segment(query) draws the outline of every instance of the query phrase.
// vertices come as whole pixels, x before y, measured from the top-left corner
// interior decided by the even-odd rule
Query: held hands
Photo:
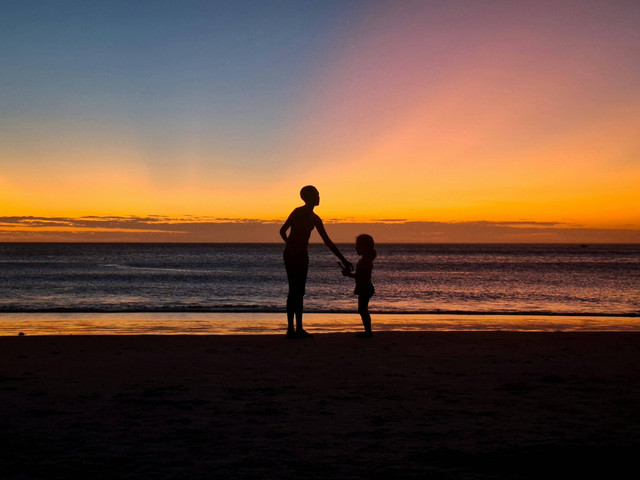
[[[341,267],[342,271],[342,275],[345,276],[352,276],[353,274],[351,273],[353,269],[353,267],[351,263],[347,261],[344,261],[347,263],[337,262],[337,264]]]

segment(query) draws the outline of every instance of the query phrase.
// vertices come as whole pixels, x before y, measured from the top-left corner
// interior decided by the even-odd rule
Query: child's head
[[[372,257],[372,258],[376,258],[377,254],[374,247],[374,239],[370,235],[366,234],[360,234],[356,239],[356,252],[360,255],[368,255]]]
[[[315,187],[311,185],[307,185],[301,189],[300,194],[301,197],[306,204],[315,206],[319,205],[319,192]]]

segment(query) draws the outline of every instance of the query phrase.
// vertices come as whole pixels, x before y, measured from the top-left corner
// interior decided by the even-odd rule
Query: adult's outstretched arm
[[[351,271],[353,270],[353,266],[342,254],[329,237],[324,227],[322,220],[318,216],[315,226],[318,232],[326,246],[331,250],[342,263],[347,270]]]

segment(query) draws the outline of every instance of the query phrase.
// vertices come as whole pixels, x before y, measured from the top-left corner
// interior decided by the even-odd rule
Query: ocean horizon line
[[[103,241],[69,240],[4,240],[0,240],[0,245],[17,245],[26,244],[53,245],[57,244],[64,245],[172,245],[182,246],[213,245],[227,246],[232,245],[241,245],[245,246],[256,245],[284,245],[283,241],[181,241],[147,240],[107,240]],[[608,241],[599,242],[595,241],[561,241],[555,242],[543,241],[539,242],[523,241],[488,241],[484,242],[450,241],[439,242],[425,241],[420,242],[400,241],[379,241],[375,245],[430,245],[434,246],[443,245],[478,245],[485,246],[489,245],[502,246],[574,246],[584,248],[592,246],[620,246],[624,245],[633,246],[640,246],[640,242]],[[310,240],[308,244],[320,246],[324,245],[322,241]],[[352,245],[352,241],[335,241],[336,245]]]

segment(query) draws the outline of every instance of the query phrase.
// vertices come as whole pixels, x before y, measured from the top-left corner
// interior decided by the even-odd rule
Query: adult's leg
[[[294,317],[295,315],[296,325],[300,329],[302,322],[303,298],[303,294],[300,294],[295,283],[292,285],[290,282],[289,293],[287,299],[287,308],[288,330],[294,330]]]
[[[305,254],[298,257],[297,262],[297,270],[295,290],[296,294],[294,304],[295,302],[296,332],[300,334],[304,333],[302,320],[303,316],[303,301],[306,288],[306,282],[308,271],[308,256]]]
[[[368,310],[368,306],[371,296],[367,295],[358,295],[358,311],[360,315],[365,329],[365,333],[372,333],[371,326],[371,317]]]
[[[308,267],[308,257],[306,254],[290,255],[285,255],[285,265],[287,273],[289,288],[287,299],[287,309],[288,333],[294,331],[294,316],[296,321],[296,330],[302,332],[303,297],[304,297]]]

